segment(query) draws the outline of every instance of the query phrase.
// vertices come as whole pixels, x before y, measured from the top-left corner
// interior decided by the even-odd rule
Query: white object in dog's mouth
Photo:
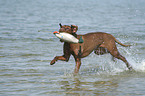
[[[77,38],[70,34],[65,32],[61,32],[61,33],[57,31],[53,32],[53,34],[58,38],[65,42],[74,43],[79,43],[79,40]]]

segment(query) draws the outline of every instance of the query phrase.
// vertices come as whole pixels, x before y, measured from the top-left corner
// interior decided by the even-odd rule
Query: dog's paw
[[[128,67],[129,71],[136,71],[131,67],[133,66],[130,66]]]
[[[53,59],[50,63],[50,65],[56,64],[55,63],[55,61]]]

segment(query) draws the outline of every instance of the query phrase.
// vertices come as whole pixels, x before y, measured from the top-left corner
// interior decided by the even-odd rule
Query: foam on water
[[[145,72],[145,61],[144,59],[141,63],[141,65],[139,67],[140,70],[144,72]]]
[[[120,60],[119,60],[115,58],[115,61],[113,61],[111,55],[109,54],[104,55],[100,56],[96,55],[94,53],[92,54],[91,55],[87,57],[82,59],[82,64],[80,72],[82,74],[98,74],[103,75],[101,74],[115,75],[122,72],[127,71],[128,71],[128,68],[127,68],[125,63]],[[139,72],[145,72],[145,60],[142,60],[142,58],[137,58],[138,55],[132,55],[131,51],[130,53],[131,48],[130,50],[123,48],[122,50],[125,52],[121,52],[125,57],[132,67],[133,67],[134,71]],[[127,55],[124,55],[125,54]]]

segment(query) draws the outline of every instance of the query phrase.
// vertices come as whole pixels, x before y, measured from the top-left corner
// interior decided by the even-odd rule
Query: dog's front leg
[[[78,73],[81,65],[81,58],[76,58],[75,60],[76,64],[74,72],[76,75]]]
[[[69,60],[63,56],[56,56],[50,63],[50,65],[56,64],[54,63],[58,60],[67,61]]]
[[[68,43],[64,43],[64,48],[63,49],[64,55],[62,56],[56,56],[50,63],[50,65],[56,64],[55,63],[57,60],[68,61],[70,57],[71,53],[70,52],[70,48]]]

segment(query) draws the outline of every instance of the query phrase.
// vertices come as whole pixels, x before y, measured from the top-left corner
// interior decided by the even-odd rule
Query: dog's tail
[[[114,37],[115,42],[116,42],[122,46],[127,47],[131,46],[132,45],[127,45],[123,44]]]

